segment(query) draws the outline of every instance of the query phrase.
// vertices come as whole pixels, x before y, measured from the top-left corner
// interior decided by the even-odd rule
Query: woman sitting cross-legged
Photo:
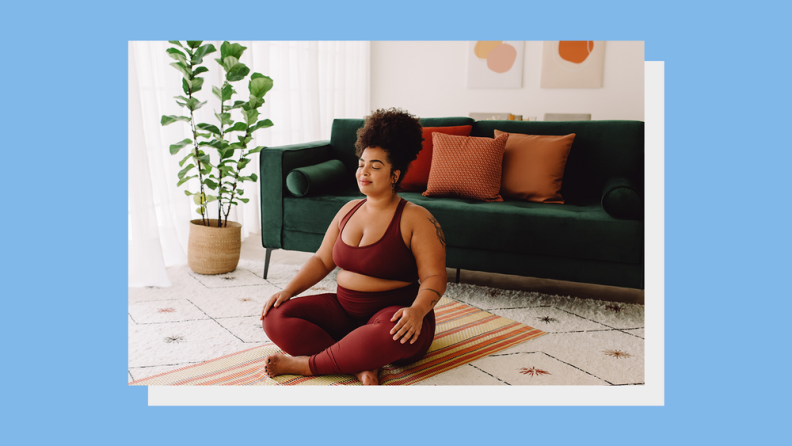
[[[319,248],[281,292],[274,294],[263,307],[261,318],[266,335],[288,355],[276,354],[266,358],[265,373],[271,377],[283,374],[313,375],[336,374],[355,374],[364,385],[378,385],[378,370],[387,364],[404,365],[417,361],[425,355],[434,338],[435,322],[434,307],[446,290],[445,242],[441,226],[426,209],[402,199],[396,192],[407,168],[422,148],[422,127],[416,117],[397,109],[375,111],[358,132],[356,151],[359,161],[356,177],[359,189],[367,198],[346,203],[332,221]],[[336,266],[340,267],[336,292],[291,299],[325,278]]]

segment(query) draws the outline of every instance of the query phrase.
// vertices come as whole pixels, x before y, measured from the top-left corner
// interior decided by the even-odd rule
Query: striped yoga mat
[[[545,332],[444,297],[435,308],[437,326],[434,340],[428,352],[420,361],[401,367],[387,365],[380,370],[379,379],[381,385],[411,385],[438,374],[544,334]],[[361,385],[355,376],[349,375],[334,375],[312,376],[282,375],[271,379],[263,374],[263,363],[267,356],[283,352],[275,345],[271,343],[129,383],[131,385],[195,385],[199,386],[216,385]]]

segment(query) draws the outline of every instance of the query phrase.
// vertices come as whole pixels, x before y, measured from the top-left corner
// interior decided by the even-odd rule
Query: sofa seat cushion
[[[442,226],[449,246],[495,251],[499,251],[637,264],[643,263],[643,241],[644,225],[641,221],[615,219],[607,214],[598,203],[589,205],[568,205],[546,204],[513,200],[488,203],[470,199],[452,198],[430,198],[414,192],[402,192],[400,196],[429,210]],[[322,195],[300,198],[284,197],[284,230],[318,234],[324,234],[333,217],[344,204],[354,199],[365,198],[358,191],[351,191],[337,195]]]
[[[643,263],[643,244],[644,226],[642,222],[631,220],[618,220],[608,215],[597,202],[589,205],[547,204],[508,199],[501,202],[487,203],[469,199],[453,198],[433,199],[414,193],[400,193],[402,197],[429,210],[442,225],[448,245],[452,246],[495,251],[501,251],[636,264]]]

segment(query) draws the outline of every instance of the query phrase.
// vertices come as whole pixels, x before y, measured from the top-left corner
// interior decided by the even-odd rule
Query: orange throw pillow
[[[409,166],[406,174],[400,185],[400,190],[422,192],[426,190],[431,167],[433,150],[432,133],[437,132],[460,136],[469,136],[472,129],[472,125],[466,125],[462,126],[440,127],[423,127],[423,147],[414,161]]]
[[[533,135],[510,133],[495,130],[495,136],[508,135],[503,161],[502,183],[500,193],[504,196],[534,202],[563,204],[564,200],[560,192],[566,163],[572,144],[576,135],[572,134],[564,135]]]
[[[499,193],[504,152],[509,134],[504,134],[496,138],[454,136],[435,132],[433,136],[434,150],[431,169],[426,190],[423,195],[429,197],[454,196],[492,202],[504,201]]]

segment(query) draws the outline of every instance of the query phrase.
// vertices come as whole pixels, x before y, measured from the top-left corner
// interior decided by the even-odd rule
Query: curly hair
[[[410,163],[416,159],[423,146],[422,128],[419,119],[407,112],[397,108],[379,109],[366,118],[364,126],[357,131],[357,139],[355,144],[356,156],[360,157],[365,149],[371,147],[379,147],[386,152],[388,161],[392,166],[392,170],[400,170],[401,174],[395,184],[395,189],[397,190],[408,169]]]

